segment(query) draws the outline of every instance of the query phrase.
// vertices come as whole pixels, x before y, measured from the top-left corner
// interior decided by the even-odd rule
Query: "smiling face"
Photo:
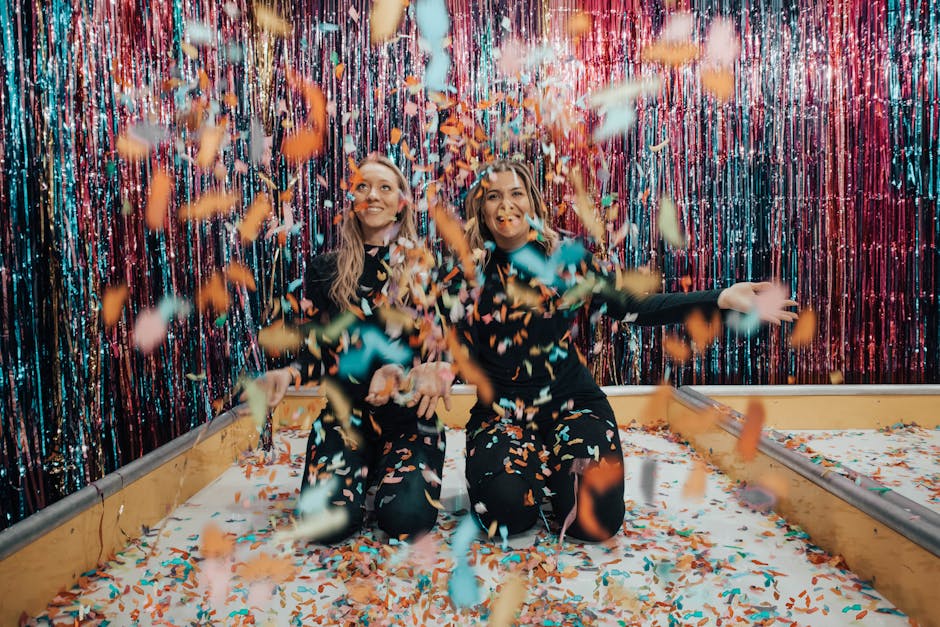
[[[525,216],[534,214],[530,199],[523,181],[513,170],[492,172],[483,187],[483,200],[481,210],[482,219],[497,246],[504,251],[511,252],[526,244],[529,239],[530,226]]]
[[[357,178],[353,185],[354,211],[361,228],[364,242],[371,245],[386,245],[393,239],[397,230],[399,215],[406,205],[398,177],[392,169],[380,163],[368,162],[359,169]]]

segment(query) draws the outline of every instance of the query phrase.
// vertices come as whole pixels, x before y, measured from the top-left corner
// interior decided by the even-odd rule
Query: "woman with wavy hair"
[[[696,308],[706,314],[719,310],[750,311],[756,295],[771,285],[767,283],[739,283],[723,290],[639,296],[617,286],[616,278],[577,242],[563,239],[550,227],[550,217],[527,164],[504,160],[491,164],[479,176],[464,200],[469,246],[484,252],[480,284],[470,290],[457,324],[457,334],[486,375],[494,392],[495,403],[476,403],[467,424],[466,475],[472,506],[483,528],[492,532],[502,526],[509,535],[525,531],[537,522],[543,497],[548,496],[562,532],[581,540],[598,541],[612,537],[622,526],[625,511],[623,457],[616,419],[607,398],[581,360],[572,341],[576,314],[584,305],[624,322],[656,326],[681,322]],[[787,300],[779,310],[763,315],[771,323],[794,320],[797,315],[784,309],[797,303]]]
[[[371,485],[378,483],[374,506],[378,526],[393,538],[413,537],[434,527],[437,511],[429,501],[439,499],[445,444],[434,413],[440,396],[449,404],[448,387],[434,384],[432,392],[424,383],[421,350],[430,322],[415,294],[415,266],[427,265],[417,236],[408,181],[398,167],[385,156],[371,155],[357,165],[350,179],[351,204],[346,208],[337,250],[311,259],[298,298],[310,323],[300,327],[308,331],[306,346],[292,365],[265,373],[259,380],[272,407],[282,400],[288,385],[318,380],[327,391],[328,403],[314,423],[308,441],[299,508],[302,517],[308,501],[317,502],[317,497],[307,497],[308,489],[325,491],[331,513],[344,512],[343,523],[313,539],[329,543],[347,538],[361,528],[366,494]],[[403,404],[385,402],[412,387]]]

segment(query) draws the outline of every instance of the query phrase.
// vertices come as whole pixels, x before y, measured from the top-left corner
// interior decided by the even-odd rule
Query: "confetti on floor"
[[[476,538],[468,554],[480,586],[482,603],[470,609],[455,610],[446,592],[454,562],[449,548],[453,532],[466,511],[441,513],[436,531],[411,546],[386,544],[369,519],[364,533],[334,547],[274,544],[274,530],[286,528],[298,494],[306,433],[296,430],[281,431],[274,463],[262,468],[258,457],[247,457],[178,508],[158,526],[127,547],[102,569],[84,574],[77,586],[56,598],[30,625],[35,625],[125,625],[266,625],[407,624],[450,625],[487,624],[505,589],[511,598],[513,575],[525,581],[526,597],[516,625],[707,625],[719,624],[812,625],[907,625],[906,616],[841,565],[841,561],[808,543],[805,534],[776,515],[753,512],[738,503],[735,483],[708,466],[704,497],[684,501],[682,489],[698,456],[668,431],[622,429],[627,475],[627,512],[622,532],[604,544],[559,543],[557,534],[540,528],[507,540]],[[449,430],[442,501],[448,508],[469,506],[462,485],[464,433]],[[649,505],[644,503],[639,482],[643,460],[655,459],[658,465]]]
[[[785,437],[784,442],[788,448],[803,453],[819,463],[824,459],[829,463],[843,465],[876,481],[919,504],[940,513],[940,430],[899,423],[882,429],[852,430],[776,430]]]

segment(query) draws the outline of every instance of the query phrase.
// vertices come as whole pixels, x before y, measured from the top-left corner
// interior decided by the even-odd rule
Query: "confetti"
[[[493,388],[484,371],[469,357],[467,348],[461,344],[453,327],[451,327],[446,335],[447,345],[461,378],[467,383],[476,386],[476,393],[482,402],[488,404],[493,401]]]
[[[738,440],[736,449],[739,457],[745,461],[753,461],[756,456],[766,415],[763,403],[757,399],[751,399],[745,412],[744,421]]]
[[[701,81],[703,88],[706,92],[711,93],[720,102],[725,102],[730,100],[734,94],[735,85],[734,74],[728,70],[720,69],[702,69],[701,74]]]
[[[683,487],[682,497],[688,500],[700,500],[704,497],[706,490],[707,471],[704,463],[700,460],[696,460],[691,469]]]
[[[261,30],[280,37],[287,37],[292,33],[292,28],[291,24],[280,16],[276,11],[269,7],[255,4],[254,7],[254,15],[256,24]]]
[[[490,615],[489,627],[510,627],[526,599],[526,583],[519,574],[508,574],[502,583],[500,593],[493,603]]]
[[[208,192],[199,197],[195,202],[185,205],[179,212],[180,221],[203,220],[219,215],[230,214],[240,202],[242,197],[238,193],[220,192]]]
[[[403,17],[406,3],[404,0],[374,0],[369,18],[370,38],[372,45],[382,44],[393,38],[397,32]]]
[[[246,266],[240,263],[233,261],[228,264],[225,269],[226,280],[231,283],[244,286],[250,291],[256,291],[256,285],[252,271]]]
[[[733,23],[727,18],[714,18],[710,24],[705,45],[704,60],[706,64],[721,68],[730,68],[735,64],[740,54],[740,43],[735,31]]]
[[[202,129],[200,137],[200,147],[195,160],[197,165],[203,169],[207,169],[215,164],[219,149],[226,132],[226,126],[223,117],[223,123],[217,126],[207,126]]]
[[[125,133],[119,136],[116,145],[116,149],[119,155],[123,158],[133,162],[138,162],[147,158],[151,150],[151,146],[147,143],[134,138]]]
[[[698,45],[692,42],[680,43],[656,42],[649,45],[642,50],[640,57],[642,61],[656,63],[673,67],[679,67],[691,63],[699,58],[700,52]]]
[[[691,348],[681,339],[671,335],[666,335],[663,340],[663,345],[664,349],[669,356],[671,360],[677,363],[682,364],[686,362],[691,358],[692,354]]]
[[[164,228],[168,212],[170,201],[174,191],[173,186],[173,180],[167,171],[162,169],[156,169],[151,179],[145,215],[145,222],[148,228],[154,231],[160,231]]]
[[[256,195],[245,215],[244,219],[239,224],[237,229],[241,237],[242,243],[246,243],[254,241],[258,236],[261,226],[273,213],[273,209],[270,198],[267,193],[262,192]]]
[[[258,344],[267,351],[276,356],[285,352],[294,351],[300,348],[304,342],[303,336],[295,329],[285,324],[282,319],[258,331]]]
[[[687,240],[685,236],[682,232],[679,225],[677,208],[671,197],[663,196],[660,201],[660,208],[657,220],[657,225],[663,240],[668,243],[677,248],[685,248],[687,245]]]
[[[817,317],[813,309],[807,308],[800,311],[800,315],[791,332],[790,339],[791,346],[796,347],[803,347],[812,344],[816,334]]]
[[[148,354],[165,340],[167,332],[167,322],[161,314],[159,310],[154,308],[148,308],[139,313],[134,325],[133,336],[134,345],[144,354]]]
[[[579,168],[574,168],[570,174],[569,179],[574,187],[576,192],[576,197],[573,205],[577,216],[580,219],[586,230],[596,241],[603,242],[606,234],[604,227],[596,217],[593,204],[585,189],[583,181],[580,172]]]
[[[127,299],[129,291],[127,286],[123,284],[109,286],[102,297],[102,319],[106,327],[110,327],[115,325],[119,321],[123,311],[124,304]]]
[[[440,205],[429,208],[430,217],[436,226],[438,234],[443,238],[445,242],[457,255],[465,276],[469,280],[475,280],[476,268],[472,252],[466,239],[463,226],[458,219]]]
[[[703,350],[717,338],[721,330],[721,318],[720,313],[715,311],[710,321],[706,321],[705,316],[700,310],[696,309],[687,318],[685,322],[686,329],[693,343],[693,348],[697,351]]]
[[[230,305],[231,299],[221,272],[214,272],[212,277],[200,286],[197,291],[196,300],[197,309],[201,312],[210,308],[217,313],[221,314],[227,311]]]
[[[202,537],[201,551],[203,556],[207,558],[218,558],[230,556],[234,551],[235,545],[235,537],[229,534],[225,534],[215,523],[208,523],[203,529],[201,539]]]
[[[297,575],[298,569],[288,557],[278,558],[262,553],[257,557],[236,566],[236,574],[249,581],[258,581],[264,579],[277,583],[285,583],[290,581]]]

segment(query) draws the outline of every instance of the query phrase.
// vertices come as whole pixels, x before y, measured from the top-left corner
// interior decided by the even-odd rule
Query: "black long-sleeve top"
[[[422,346],[418,326],[411,324],[400,330],[380,317],[379,312],[382,307],[393,307],[389,292],[391,286],[389,281],[390,247],[364,245],[364,268],[359,279],[358,302],[342,308],[330,298],[330,290],[337,277],[337,253],[329,253],[317,256],[308,264],[304,279],[296,294],[299,303],[305,298],[313,305],[304,312],[309,322],[299,325],[307,345],[299,351],[293,364],[300,371],[303,384],[328,377],[338,383],[354,408],[368,409],[379,423],[394,423],[417,420],[416,412],[390,402],[380,407],[372,407],[365,400],[375,370],[388,363],[397,363],[406,367],[411,366],[416,355],[420,357]],[[420,316],[416,311],[408,310],[407,314],[413,322]],[[313,348],[319,355],[311,351],[311,330],[318,339]],[[322,331],[331,325],[333,329],[326,338],[321,336]]]
[[[614,276],[577,242],[566,239],[550,257],[540,245],[532,243],[510,254],[497,249],[493,251],[483,269],[480,285],[466,293],[463,302],[465,310],[456,322],[459,337],[470,350],[470,355],[485,372],[494,388],[495,402],[509,408],[518,407],[517,400],[526,406],[537,405],[560,406],[569,400],[578,403],[603,397],[603,393],[579,357],[572,341],[572,329],[577,312],[589,303],[592,309],[622,321],[644,325],[662,325],[681,322],[696,308],[708,315],[718,309],[717,302],[721,290],[671,294],[655,294],[639,297],[617,288]],[[473,412],[492,414],[493,408],[478,402]]]

